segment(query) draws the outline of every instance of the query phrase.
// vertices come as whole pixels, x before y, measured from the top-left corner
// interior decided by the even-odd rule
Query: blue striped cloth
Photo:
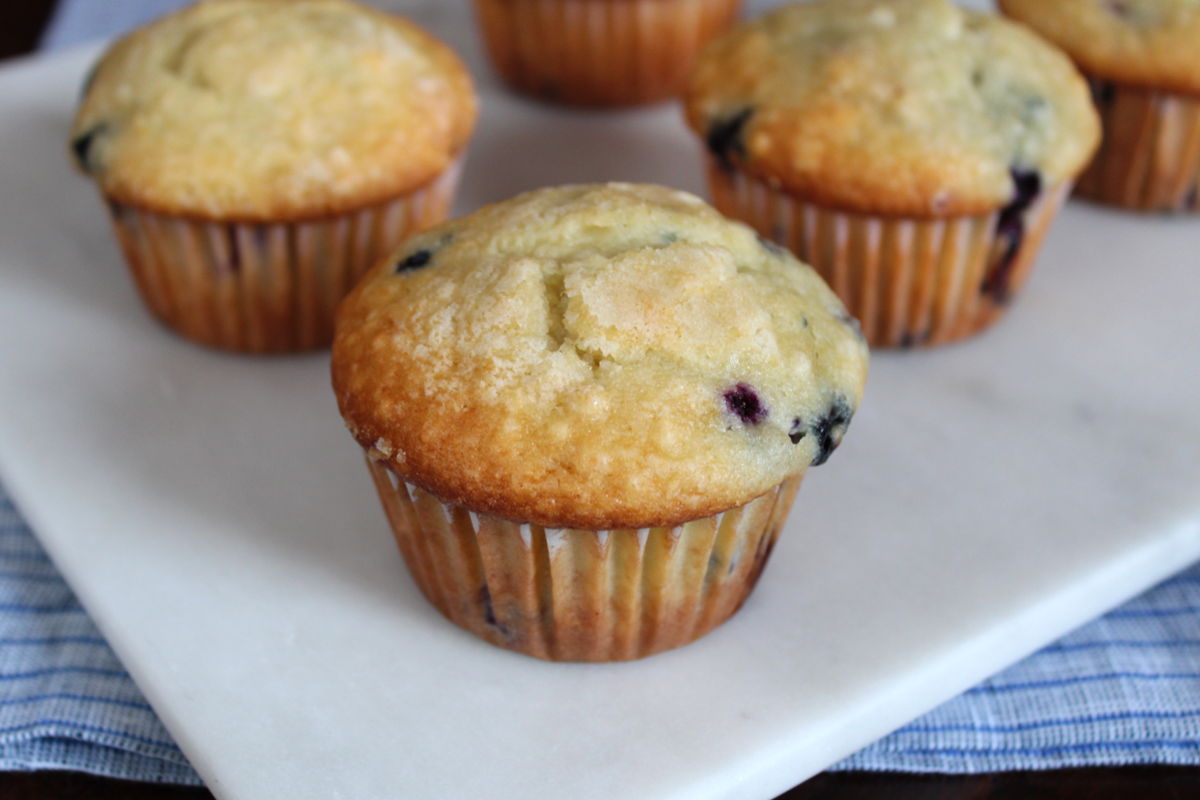
[[[1200,765],[1200,565],[1196,565],[1116,610],[1089,624],[838,764],[834,769],[964,773],[1005,770],[1150,763]],[[71,769],[136,780],[197,784],[198,778],[51,563],[7,497],[0,488],[0,725],[0,769]]]
[[[1197,564],[1108,614],[1084,626],[838,764],[835,769],[962,773],[1089,766],[1144,764],[1200,765],[1200,568]]]
[[[199,784],[199,779],[15,509],[9,497],[0,488],[0,770],[67,769],[144,781]]]

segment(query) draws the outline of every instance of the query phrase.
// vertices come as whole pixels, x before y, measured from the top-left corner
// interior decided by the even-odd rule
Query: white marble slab
[[[554,665],[496,650],[451,626],[426,605],[404,572],[355,446],[336,415],[323,355],[263,360],[216,354],[190,346],[161,329],[141,310],[91,188],[67,167],[65,136],[77,88],[92,52],[0,69],[0,475],[52,555],[214,793],[233,800],[530,797],[766,798],[787,788],[1200,556],[1200,220],[1135,217],[1073,204],[1053,231],[1030,287],[1001,326],[973,341],[938,351],[876,355],[866,401],[844,446],[829,464],[812,472],[763,580],[743,611],[711,636],[680,650],[625,665]],[[483,123],[472,151],[461,211],[539,184],[592,179],[654,180],[700,191],[698,150],[672,106],[607,115],[550,109],[501,95],[485,73],[459,4],[428,5],[430,26],[468,53],[485,90]]]

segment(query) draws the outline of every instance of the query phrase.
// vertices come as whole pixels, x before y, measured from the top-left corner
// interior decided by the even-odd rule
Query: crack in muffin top
[[[1002,10],[1012,18],[1029,26],[1061,47],[1089,74],[1123,84],[1200,94],[1200,0],[1013,0],[998,0]]]
[[[214,219],[254,221],[319,217],[380,203],[421,186],[445,170],[466,143],[475,121],[476,104],[468,71],[450,49],[407,20],[343,0],[206,0],[163,18],[123,38],[105,53],[89,78],[73,125],[72,142],[80,167],[93,175],[110,198],[163,213]]]
[[[1048,185],[1071,179],[1087,164],[1099,140],[1099,123],[1085,83],[1068,58],[1025,28],[997,17],[961,9],[946,0],[827,0],[786,6],[740,26],[708,45],[691,77],[684,99],[688,121],[727,169],[735,166],[805,199],[849,211],[919,216],[988,213],[1008,203],[1014,193],[1011,170],[1038,171]]]
[[[334,387],[345,422],[361,444],[400,475],[449,502],[502,517],[554,527],[627,528],[667,525],[710,515],[747,502],[829,455],[840,440],[862,395],[868,352],[853,320],[815,272],[781,249],[764,245],[750,228],[726,219],[693,195],[648,184],[571,185],[534,191],[424,232],[367,275],[339,308],[332,367]]]

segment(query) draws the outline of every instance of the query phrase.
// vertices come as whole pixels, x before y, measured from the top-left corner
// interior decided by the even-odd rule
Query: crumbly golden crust
[[[875,214],[946,215],[986,213],[1006,204],[1014,195],[1013,171],[1038,171],[1046,185],[1072,179],[1086,164],[1098,143],[1099,125],[1083,79],[1063,54],[1020,26],[994,16],[962,10],[947,0],[829,0],[786,6],[734,29],[707,47],[684,95],[688,121],[721,160],[808,200],[844,210]]]
[[[669,525],[741,505],[830,455],[858,405],[866,376],[866,347],[839,301],[811,269],[686,193],[653,186],[610,184],[570,186],[534,191],[425,232],[367,275],[340,307],[333,348],[332,381],[345,422],[361,444],[400,475],[447,501],[509,519],[556,527],[604,529]]]
[[[96,67],[74,122],[72,140],[77,159],[113,200],[165,213],[220,220],[278,221],[336,214],[388,200],[427,183],[447,167],[465,145],[474,124],[476,105],[469,74],[451,50],[410,22],[345,0],[205,0],[133,32],[112,46]]]
[[[1200,0],[1002,0],[998,4],[1007,15],[1029,26],[1061,47],[1089,74],[1119,83],[1186,93],[1200,93]]]

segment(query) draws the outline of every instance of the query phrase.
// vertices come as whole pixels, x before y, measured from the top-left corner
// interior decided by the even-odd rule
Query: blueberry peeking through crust
[[[1040,194],[1042,183],[1040,173],[1033,170],[1022,170],[1014,168],[1010,171],[1014,182],[1015,192],[1014,198],[1009,207],[1022,211],[1027,210]]]
[[[394,274],[398,274],[422,268],[430,264],[436,252],[448,244],[454,237],[454,232],[445,233],[433,246],[419,248],[396,263]]]
[[[818,466],[825,463],[836,448],[840,445],[853,415],[853,410],[844,397],[838,396],[833,400],[825,414],[813,423],[812,431],[817,441],[818,449],[811,463],[812,466]]]
[[[750,425],[757,425],[767,418],[769,412],[756,391],[746,383],[739,383],[723,394],[727,410],[736,416],[744,423]]]
[[[1006,303],[1010,297],[1012,271],[1025,236],[1025,215],[1040,195],[1042,188],[1042,181],[1039,172],[1014,168],[1010,170],[1014,185],[1014,197],[1001,211],[997,220],[996,237],[1000,245],[999,255],[995,257],[980,287],[980,292],[998,305]]]
[[[800,417],[795,417],[793,421],[788,433],[789,439],[793,445],[799,444],[807,434],[807,428]]]
[[[398,262],[396,268],[397,273],[418,269],[427,265],[432,260],[432,252],[427,249],[419,249]]]
[[[108,131],[108,126],[107,122],[99,122],[75,138],[71,143],[71,148],[80,169],[85,172],[92,172],[97,165],[93,162],[93,149],[97,139]]]
[[[746,151],[743,136],[744,127],[754,112],[752,108],[745,108],[725,118],[713,120],[708,128],[706,143],[708,148],[723,169],[731,172],[734,168],[734,156],[745,159]]]

